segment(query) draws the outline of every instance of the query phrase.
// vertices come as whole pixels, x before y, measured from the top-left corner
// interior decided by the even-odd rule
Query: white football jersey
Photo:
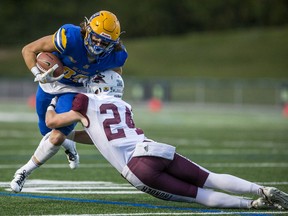
[[[94,94],[84,94],[89,97],[88,105],[86,114],[89,121],[89,126],[84,130],[88,133],[94,144],[104,157],[121,173],[124,167],[130,159],[135,149],[136,144],[144,142],[144,134],[142,130],[138,128],[136,128],[133,120],[133,116],[130,105],[121,99],[115,97],[102,95],[98,96]]]

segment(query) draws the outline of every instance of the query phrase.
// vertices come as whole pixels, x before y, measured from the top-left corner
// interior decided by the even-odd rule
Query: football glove
[[[63,78],[65,74],[63,74],[57,77],[53,77],[53,73],[58,67],[57,63],[56,65],[55,65],[47,71],[43,73],[40,73],[36,74],[34,81],[34,82],[38,82],[36,81],[43,83],[49,83],[57,81]]]

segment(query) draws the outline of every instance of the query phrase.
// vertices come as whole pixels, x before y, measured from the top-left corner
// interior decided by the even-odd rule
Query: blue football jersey
[[[87,78],[93,76],[99,72],[123,66],[128,56],[127,51],[123,45],[123,50],[119,51],[114,50],[106,57],[93,63],[89,63],[87,55],[87,51],[84,45],[84,40],[82,36],[80,31],[80,27],[70,24],[65,24],[54,34],[53,38],[54,44],[58,52],[54,53],[62,62],[64,66],[65,75],[59,82],[69,85],[76,86],[82,86],[82,83],[78,83],[79,78]]]

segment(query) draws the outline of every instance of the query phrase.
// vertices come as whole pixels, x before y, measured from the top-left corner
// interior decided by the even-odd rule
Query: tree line
[[[288,24],[288,0],[143,0],[139,1],[135,0],[83,0],[85,1],[73,0],[66,1],[54,0],[43,1],[35,0],[1,0],[0,5],[0,24],[1,28],[0,41],[0,45],[4,46],[24,44],[37,38],[45,35],[52,34],[63,24],[67,23],[78,24],[83,21],[85,16],[89,18],[92,14],[100,10],[110,10],[116,14],[121,23],[122,30],[126,32],[122,37],[129,38],[136,38],[169,35],[178,35],[188,33],[195,31],[215,31],[240,28],[280,26]]]

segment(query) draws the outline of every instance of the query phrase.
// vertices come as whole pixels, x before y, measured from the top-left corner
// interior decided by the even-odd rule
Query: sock
[[[62,145],[65,150],[69,150],[71,153],[76,154],[77,152],[76,147],[76,143],[73,141],[69,139],[65,139],[63,143],[62,144]]]
[[[52,157],[56,154],[61,146],[58,146],[54,145],[49,141],[50,133],[46,135],[42,138],[42,139],[38,147],[34,153],[34,156],[37,161],[34,160],[34,164],[35,163],[39,165],[41,165],[43,164]]]
[[[34,162],[32,158],[25,164],[25,165],[20,168],[20,170],[26,170],[26,175],[30,175],[33,171],[39,167],[39,165]]]
[[[252,200],[240,197],[218,192],[208,189],[198,188],[198,192],[196,198],[196,202],[209,207],[228,208],[250,208]]]
[[[258,194],[259,188],[261,188],[261,186],[243,179],[239,178],[238,177],[226,174],[222,174],[210,173],[204,185],[204,187],[212,188],[214,189],[218,189],[233,193],[237,193],[241,194],[246,193]]]

